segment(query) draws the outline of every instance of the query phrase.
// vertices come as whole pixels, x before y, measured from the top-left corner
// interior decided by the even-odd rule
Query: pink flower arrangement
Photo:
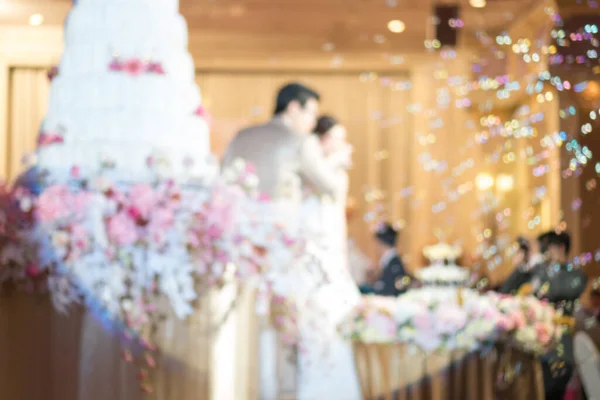
[[[411,343],[426,351],[446,350],[456,348],[473,348],[484,342],[497,339],[499,333],[528,351],[543,352],[560,336],[561,330],[554,322],[555,313],[552,307],[534,298],[525,298],[502,296],[492,293],[482,295],[474,291],[462,289],[461,301],[453,291],[443,292],[435,292],[425,289],[414,289],[396,299],[368,296],[345,317],[338,329],[348,339],[366,342],[396,342]]]
[[[36,214],[38,219],[43,223],[59,221],[71,218],[80,219],[85,212],[88,204],[89,194],[85,192],[74,192],[65,184],[57,184],[49,187],[37,198]]]
[[[302,241],[288,235],[282,226],[275,223],[265,223],[257,208],[265,200],[257,191],[257,181],[252,165],[237,161],[232,170],[204,188],[182,188],[168,180],[154,184],[116,185],[102,177],[83,181],[77,180],[79,173],[72,173],[73,183],[48,185],[36,198],[22,189],[0,185],[0,284],[7,281],[16,282],[26,289],[50,290],[55,305],[63,311],[73,302],[82,300],[97,303],[112,317],[123,322],[126,336],[145,343],[143,349],[152,352],[152,339],[146,335],[157,321],[155,315],[162,297],[168,298],[176,314],[183,318],[192,312],[192,302],[198,297],[194,284],[198,278],[211,284],[233,279],[243,282],[252,278],[266,280],[265,273],[273,262],[269,256],[285,254],[295,257],[304,250]],[[277,320],[290,343],[298,340],[294,332],[297,327],[294,312],[279,316]],[[128,71],[134,73],[138,66],[131,64]],[[44,143],[52,143],[55,139],[45,138]],[[147,166],[152,167],[154,160],[149,158]],[[293,304],[284,298],[283,304]]]
[[[498,320],[498,327],[507,339],[522,349],[538,354],[542,354],[549,350],[549,347],[558,341],[563,333],[563,328],[556,323],[555,319],[557,315],[555,309],[548,303],[540,300],[534,296],[514,296],[498,295],[491,293],[488,295],[496,301],[497,307],[500,313]]]

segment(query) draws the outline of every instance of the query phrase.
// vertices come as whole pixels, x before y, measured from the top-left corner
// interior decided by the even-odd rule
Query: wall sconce
[[[497,189],[501,192],[508,192],[513,190],[514,186],[514,180],[513,176],[505,174],[501,174],[497,177],[496,182]]]
[[[487,173],[481,173],[476,176],[475,180],[475,184],[478,190],[484,192],[482,191],[486,191],[490,189],[494,186],[495,181],[493,176]]]

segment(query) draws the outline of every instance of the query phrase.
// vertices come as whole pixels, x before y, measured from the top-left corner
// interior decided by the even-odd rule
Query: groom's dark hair
[[[320,100],[320,95],[314,90],[306,86],[299,83],[290,83],[280,88],[277,95],[274,113],[276,115],[280,114],[286,111],[291,102],[296,101],[303,107],[311,99]]]

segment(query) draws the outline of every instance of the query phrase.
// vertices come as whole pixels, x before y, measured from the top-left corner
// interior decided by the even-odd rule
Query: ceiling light
[[[476,176],[475,183],[477,188],[481,191],[486,191],[490,189],[494,186],[495,181],[493,176],[487,173],[481,173]]]
[[[399,20],[392,20],[388,22],[388,28],[391,32],[396,33],[400,33],[405,31],[406,27],[404,22]]]
[[[42,14],[36,13],[38,14],[34,14],[29,17],[29,24],[32,26],[37,26],[41,25],[44,21],[44,18]]]
[[[472,7],[477,8],[484,8],[486,5],[486,0],[469,0],[469,3]]]

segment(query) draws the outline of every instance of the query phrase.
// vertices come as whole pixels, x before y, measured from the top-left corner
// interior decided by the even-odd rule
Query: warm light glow
[[[494,177],[487,173],[480,173],[482,174],[478,174],[475,180],[475,183],[479,191],[484,191],[488,190],[494,186]]]
[[[390,20],[388,24],[388,28],[391,32],[396,33],[401,33],[405,31],[406,27],[404,22],[399,20]]]
[[[496,184],[499,191],[503,192],[507,192],[511,191],[514,187],[514,180],[513,176],[505,174],[501,174],[497,177],[496,182]]]
[[[29,24],[32,26],[37,26],[41,25],[44,21],[44,19],[43,15],[38,13],[39,14],[34,14],[30,16],[29,20]]]
[[[477,8],[484,8],[486,5],[486,0],[470,0],[469,3],[472,7]]]

